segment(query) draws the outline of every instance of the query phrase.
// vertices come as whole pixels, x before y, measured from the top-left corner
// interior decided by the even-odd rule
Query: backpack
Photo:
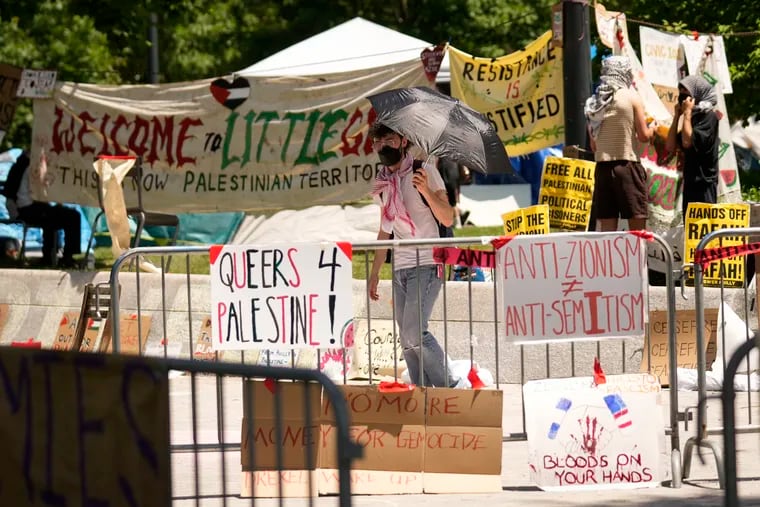
[[[420,197],[425,205],[429,208],[438,227],[439,237],[446,238],[454,237],[453,227],[443,225],[436,217],[424,196],[420,192]],[[423,164],[421,160],[415,160],[413,162],[413,171],[421,168]],[[391,258],[393,249],[389,248],[386,253],[385,263],[391,263]],[[390,232],[389,240],[394,238],[394,233]]]

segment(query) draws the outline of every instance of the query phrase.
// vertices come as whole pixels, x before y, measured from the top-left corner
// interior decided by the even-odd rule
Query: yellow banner
[[[451,81],[451,94],[476,110],[486,115],[494,126],[507,149],[509,156],[523,155],[564,142],[564,114],[562,49],[551,45],[552,33],[548,31],[523,50],[497,59],[475,57],[449,46]]]
[[[717,229],[749,227],[750,219],[750,208],[748,204],[718,204],[690,203],[687,210],[684,227],[684,240],[685,264],[692,264],[694,257],[695,251],[701,239],[709,233]],[[745,279],[745,256],[739,256],[711,263],[703,269],[703,285],[707,287],[721,286],[721,280],[724,287],[743,287]],[[745,244],[745,237],[723,237],[709,243],[706,248],[727,247]],[[689,281],[693,283],[694,275],[693,270],[690,266],[685,269]]]
[[[592,196],[593,198],[595,162],[571,158],[547,157],[544,162],[541,185],[538,200],[539,204],[547,204],[549,208],[550,228],[574,231],[585,231],[589,224]]]
[[[501,215],[505,235],[537,235],[550,233],[549,222],[549,207],[546,205],[535,205],[525,208],[521,208]]]

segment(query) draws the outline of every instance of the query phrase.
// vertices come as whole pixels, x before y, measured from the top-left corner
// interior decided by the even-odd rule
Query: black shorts
[[[648,215],[648,189],[646,169],[638,162],[623,160],[596,162],[594,198],[594,203],[597,219],[611,219],[615,218],[632,219],[646,219]]]

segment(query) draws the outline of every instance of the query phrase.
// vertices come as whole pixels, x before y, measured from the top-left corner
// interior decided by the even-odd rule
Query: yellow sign
[[[541,185],[539,195],[538,204],[547,204],[549,208],[550,228],[574,231],[585,231],[588,226],[590,216],[591,202],[593,197],[595,162],[577,159],[554,157],[547,157],[544,162]]]
[[[476,110],[486,115],[496,129],[510,156],[522,155],[564,142],[564,110],[562,48],[552,45],[552,31],[547,31],[524,50],[495,59],[472,56],[449,46],[451,81],[451,94]]]
[[[695,251],[701,239],[709,233],[717,229],[749,227],[750,208],[748,204],[720,204],[690,203],[687,209],[684,227],[684,240],[685,264],[693,263]],[[703,285],[707,287],[723,286],[728,287],[743,287],[745,279],[745,260],[744,255],[713,262],[706,266],[703,271]],[[723,237],[710,242],[706,248],[728,247],[746,244],[746,238],[740,237]],[[688,266],[685,270],[689,280],[693,283],[694,274],[692,266]]]
[[[503,222],[505,235],[534,235],[547,234],[550,232],[549,223],[549,207],[546,205],[535,205],[525,208],[521,208],[501,215]]]

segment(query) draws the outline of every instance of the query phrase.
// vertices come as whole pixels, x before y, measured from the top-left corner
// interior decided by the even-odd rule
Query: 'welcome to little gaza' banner
[[[522,155],[564,142],[564,104],[562,70],[562,48],[552,46],[552,32],[548,31],[524,50],[495,59],[490,58],[474,57],[449,46],[452,95],[488,117],[504,143],[510,156]]]
[[[159,85],[110,86],[64,82],[57,84],[52,99],[35,100],[32,153],[33,192],[38,199],[98,206],[93,160],[99,155],[141,155],[144,162],[143,190],[146,209],[169,212],[250,211],[299,208],[320,204],[335,204],[366,196],[379,165],[367,135],[368,125],[374,120],[370,104],[364,97],[383,90],[428,84],[420,59],[358,72],[304,77],[241,77]],[[39,185],[43,179],[51,183],[45,189]],[[128,203],[132,189],[125,187]]]

